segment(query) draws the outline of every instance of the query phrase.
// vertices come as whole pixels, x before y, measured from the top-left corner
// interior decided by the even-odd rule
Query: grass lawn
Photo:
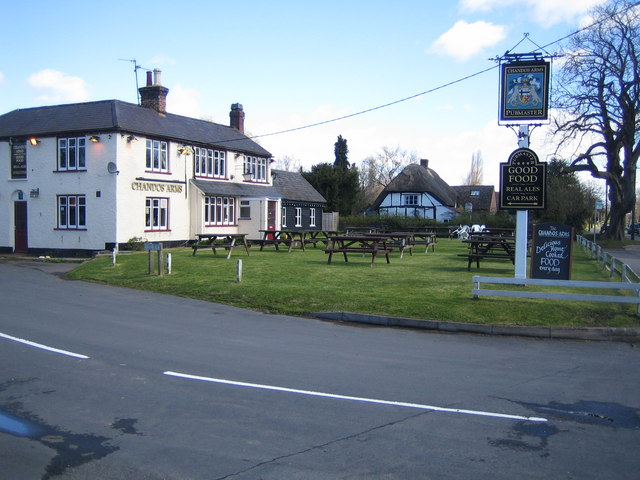
[[[195,257],[189,248],[165,250],[172,253],[172,275],[148,275],[148,258],[146,252],[119,255],[115,267],[111,263],[111,256],[101,257],[83,263],[66,277],[223,303],[270,313],[298,315],[327,311],[345,311],[447,321],[517,325],[570,326],[610,326],[619,327],[640,326],[632,305],[526,299],[491,298],[471,299],[472,275],[497,276],[513,276],[514,268],[510,262],[503,260],[487,260],[467,272],[467,260],[456,255],[466,252],[466,246],[456,239],[439,239],[435,251],[426,253],[420,247],[410,257],[407,252],[402,259],[394,252],[388,265],[382,256],[370,267],[370,256],[350,255],[348,264],[337,253],[329,266],[323,248],[294,249],[290,252],[268,248],[261,252],[254,247],[249,257],[240,249],[234,251],[230,261],[222,251],[215,255],[209,250],[201,249]],[[573,280],[610,280],[609,276],[576,245],[572,273]],[[237,259],[243,262],[243,282],[236,282]]]

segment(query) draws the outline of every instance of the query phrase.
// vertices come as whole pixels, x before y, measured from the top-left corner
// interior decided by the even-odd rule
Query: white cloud
[[[533,19],[539,24],[547,28],[559,23],[565,22],[569,23],[584,15],[597,4],[603,3],[603,0],[564,0],[560,2],[556,0],[529,0],[529,4]]]
[[[5,79],[5,74],[2,72],[0,72],[0,83],[3,83]]]
[[[68,74],[51,69],[46,69],[28,76],[28,83],[38,91],[37,100],[42,102],[49,103],[81,102],[87,100],[90,96],[86,82],[81,78],[68,75]]]
[[[437,53],[451,56],[461,61],[467,60],[480,52],[484,49],[495,45],[506,38],[506,27],[483,21],[479,21],[472,23],[467,23],[464,19],[455,23],[453,27],[439,37],[428,50],[429,53]]]
[[[197,90],[192,88],[186,88],[179,84],[176,84],[170,88],[170,93],[167,97],[167,111],[175,114],[187,116],[195,118],[203,118],[205,114],[200,104],[201,93]]]
[[[500,8],[514,4],[518,0],[461,0],[459,7],[461,11],[466,12],[482,12],[489,11],[496,8]]]
[[[605,2],[607,0],[564,0],[560,1],[556,0],[460,0],[459,7],[460,11],[464,13],[486,12],[494,10],[508,8],[512,10],[518,8],[514,13],[518,13],[523,14],[542,26],[548,28],[556,24],[564,22],[569,23],[584,15],[594,6]]]

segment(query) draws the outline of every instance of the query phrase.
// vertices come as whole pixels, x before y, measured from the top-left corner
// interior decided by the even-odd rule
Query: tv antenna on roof
[[[149,70],[143,67],[138,64],[137,63],[136,59],[119,59],[117,60],[132,62],[134,65],[134,73],[136,85],[136,91],[137,103],[140,104],[140,98],[138,80],[137,72],[140,68],[141,69],[148,71]]]

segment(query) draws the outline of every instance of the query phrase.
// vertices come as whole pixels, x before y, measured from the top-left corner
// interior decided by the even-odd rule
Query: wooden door
[[[14,251],[17,252],[24,253],[28,251],[27,213],[27,201],[14,201],[14,219],[15,235],[14,239],[15,243]]]
[[[277,207],[277,201],[268,201],[267,216],[267,230],[276,230]]]

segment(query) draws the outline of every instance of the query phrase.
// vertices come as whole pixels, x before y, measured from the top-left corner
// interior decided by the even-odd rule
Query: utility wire
[[[486,73],[499,67],[499,65],[496,65],[439,86],[430,89],[425,91],[384,104],[346,115],[329,119],[323,121],[274,132],[246,137],[250,139],[260,138],[294,132],[327,124],[332,123],[362,115],[426,95]],[[613,13],[609,16],[568,34],[561,38],[540,47],[535,42],[531,42],[538,47],[538,50],[545,51],[549,47],[565,40],[597,25],[604,22],[613,16],[621,14],[635,7],[640,6],[640,2],[636,2],[621,10]],[[219,142],[224,143],[238,141],[246,138],[240,139],[232,139]],[[526,35],[516,46],[529,37]]]

